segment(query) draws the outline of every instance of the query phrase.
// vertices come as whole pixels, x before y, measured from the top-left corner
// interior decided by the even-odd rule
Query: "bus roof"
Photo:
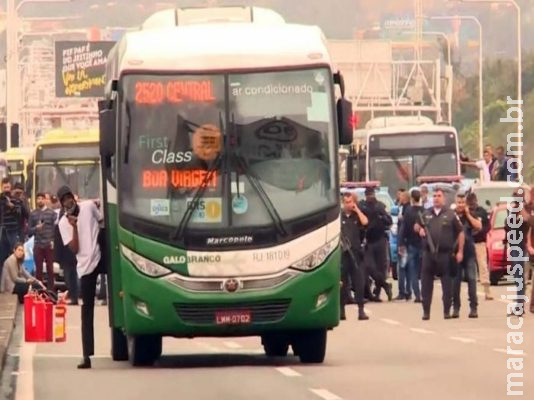
[[[195,24],[201,24],[217,22],[248,22],[273,24],[281,24],[285,23],[284,18],[276,12],[270,9],[260,7],[246,6],[222,6],[218,7],[195,7],[173,8],[158,11],[147,18],[140,28],[144,29],[159,28],[163,26],[181,26]]]
[[[457,134],[456,130],[453,126],[443,125],[403,125],[401,126],[396,126],[384,128],[371,129],[367,130],[367,135],[379,134],[383,135],[405,133],[413,133],[436,132],[448,132],[452,133]]]
[[[75,130],[69,130],[57,129],[46,132],[38,141],[37,145],[55,144],[62,143],[67,144],[86,143],[99,142],[99,129]]]
[[[158,29],[143,30],[126,33],[110,54],[108,61],[111,66],[107,79],[118,79],[121,71],[206,71],[240,69],[260,69],[298,66],[329,65],[331,61],[328,53],[326,39],[319,27],[290,24],[262,24],[242,23],[220,23],[165,27]]]
[[[424,116],[387,116],[383,117],[377,117],[370,120],[366,123],[365,128],[368,129],[377,129],[398,126],[404,126],[408,125],[413,126],[430,126],[434,125],[433,121],[429,118]]]
[[[15,159],[25,158],[29,158],[32,156],[34,149],[33,147],[13,147],[8,149],[7,148],[6,152],[2,153],[2,158],[3,156],[6,160]]]

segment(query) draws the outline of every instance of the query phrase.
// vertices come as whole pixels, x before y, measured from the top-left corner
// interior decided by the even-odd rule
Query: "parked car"
[[[516,188],[512,187],[507,181],[499,181],[483,182],[477,181],[471,186],[470,191],[476,194],[479,206],[486,208],[486,212],[492,212],[495,206],[496,206],[501,202],[501,198],[507,197],[511,197]],[[526,192],[530,192],[530,186],[525,184],[521,186]]]
[[[488,257],[488,267],[490,274],[490,279],[491,285],[497,285],[501,279],[507,272],[506,249],[506,239],[505,228],[508,210],[507,208],[507,204],[501,203],[494,208],[491,214],[490,221],[490,229],[488,233],[486,242]]]

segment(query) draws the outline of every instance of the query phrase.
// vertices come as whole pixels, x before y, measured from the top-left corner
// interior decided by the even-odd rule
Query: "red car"
[[[506,251],[505,242],[506,238],[505,229],[507,214],[508,212],[506,203],[502,204],[498,204],[493,210],[490,217],[490,230],[487,237],[486,243],[488,255],[488,266],[490,273],[490,281],[492,285],[497,285],[500,280],[507,272]]]

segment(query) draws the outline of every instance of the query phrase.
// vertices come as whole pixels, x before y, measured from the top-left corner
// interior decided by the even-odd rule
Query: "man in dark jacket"
[[[406,275],[406,279],[408,283],[406,290],[406,300],[410,300],[412,289],[414,294],[416,303],[421,303],[421,295],[419,279],[421,271],[422,247],[422,240],[419,234],[414,231],[414,227],[417,222],[424,211],[421,201],[421,194],[419,190],[411,190],[411,205],[406,208],[398,237],[399,249],[399,253],[407,252]]]
[[[21,221],[28,218],[27,212],[27,208],[25,208],[21,199],[12,195],[11,190],[11,183],[9,178],[4,178],[2,181],[2,192],[0,195],[0,267],[4,262],[6,258],[11,254],[12,250],[17,242],[21,242],[24,238],[21,237],[22,232],[21,227]]]
[[[359,311],[358,316],[358,320],[367,320],[368,318],[364,311],[364,280],[365,278],[363,260],[362,240],[364,227],[368,224],[368,219],[358,207],[355,200],[355,196],[347,192],[343,197],[343,210],[341,214],[341,231],[342,261],[341,278],[342,282],[341,295],[341,320],[346,319],[345,310],[345,306],[350,303],[350,289],[352,285],[355,289],[355,296]]]
[[[387,258],[388,250],[387,231],[392,224],[392,218],[387,212],[384,204],[378,201],[376,197],[374,188],[366,188],[365,192],[366,200],[360,203],[360,208],[369,220],[366,232],[366,238],[365,263],[368,273],[375,282],[374,300],[379,300],[381,288],[385,290],[389,301],[392,301],[392,285],[386,282],[388,256]]]

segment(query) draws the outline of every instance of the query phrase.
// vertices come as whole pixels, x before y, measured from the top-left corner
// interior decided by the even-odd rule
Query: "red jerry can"
[[[54,305],[49,299],[41,297],[33,293],[29,293],[24,298],[25,338],[25,342],[53,342],[53,313]]]
[[[55,342],[66,342],[66,318],[67,308],[65,303],[60,301],[55,307],[54,314],[55,319],[54,322],[54,334]]]

